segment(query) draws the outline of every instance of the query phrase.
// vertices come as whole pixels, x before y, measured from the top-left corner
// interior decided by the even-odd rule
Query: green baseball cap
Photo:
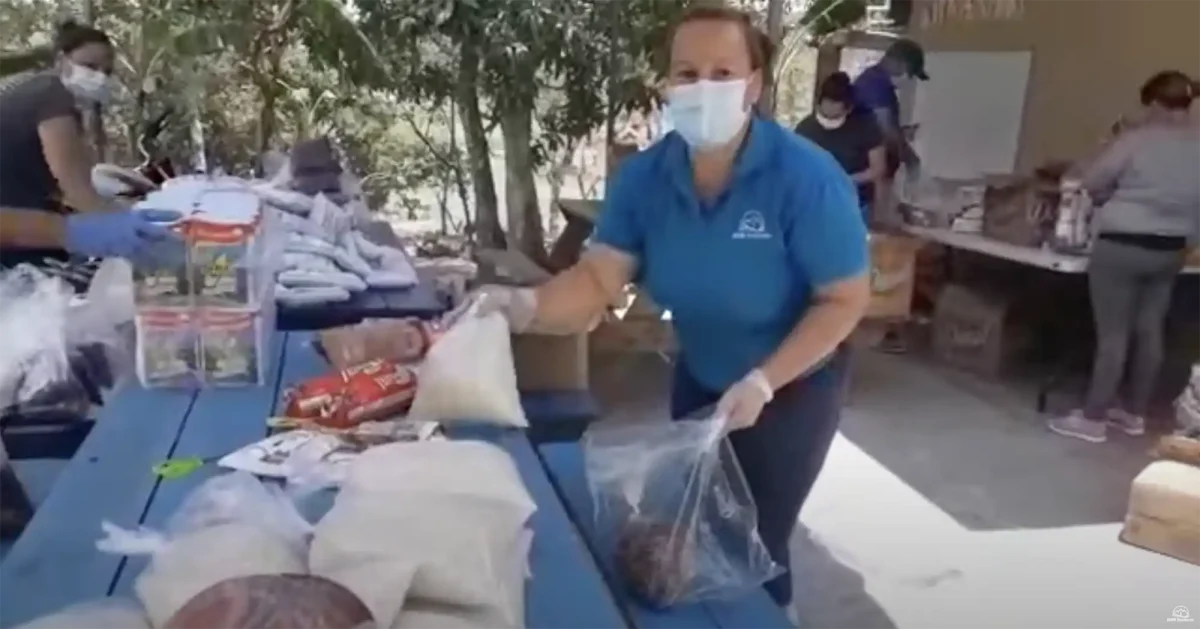
[[[922,47],[913,40],[905,38],[897,40],[890,45],[886,52],[887,56],[901,61],[907,65],[909,75],[921,80],[929,80],[929,76],[925,71],[925,53]]]

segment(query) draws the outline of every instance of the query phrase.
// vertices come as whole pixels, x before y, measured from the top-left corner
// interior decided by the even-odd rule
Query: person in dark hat
[[[891,44],[880,61],[864,70],[853,82],[859,112],[873,112],[885,136],[889,155],[888,174],[893,176],[900,164],[914,167],[919,165],[919,159],[902,132],[900,121],[900,111],[896,80],[908,77],[924,81],[930,79],[925,70],[925,54],[921,46],[910,39],[899,39]]]
[[[920,45],[909,39],[898,39],[890,45],[879,62],[867,68],[854,79],[855,112],[860,115],[870,115],[874,117],[883,136],[886,159],[886,169],[879,181],[878,199],[890,199],[893,181],[901,163],[912,173],[919,169],[920,161],[901,125],[900,110],[896,81],[905,78],[913,78],[924,81],[930,79],[925,70],[925,53]],[[899,329],[893,329],[886,334],[879,348],[892,353],[903,353],[908,348]],[[876,217],[886,217],[889,210],[878,203],[874,209]]]

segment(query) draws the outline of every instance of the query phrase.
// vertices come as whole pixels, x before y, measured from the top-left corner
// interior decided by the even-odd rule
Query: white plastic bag
[[[307,540],[312,528],[299,514],[292,503],[278,487],[265,485],[247,473],[231,473],[210,479],[189,494],[162,533],[144,529],[128,531],[104,521],[106,537],[96,544],[101,551],[117,554],[150,556],[150,563],[134,582],[134,589],[154,627],[161,627],[181,607],[199,593],[216,583],[235,577],[266,574],[306,574]]]
[[[525,428],[528,424],[520,402],[513,359],[509,326],[501,313],[491,313],[481,317],[470,310],[458,319],[432,347],[418,370],[418,389],[409,414],[414,419],[439,422],[476,421]]]
[[[19,626],[19,629],[149,629],[151,626],[141,606],[134,601],[118,598],[104,598],[68,606],[58,611],[41,617]]]
[[[633,595],[651,607],[660,608],[696,601],[739,597],[782,572],[771,559],[758,534],[756,508],[731,446],[724,437],[725,420],[710,419],[613,425],[596,424],[588,428],[582,440],[588,485],[594,502],[596,529],[600,544],[613,555],[614,565]]]
[[[1183,431],[1200,431],[1200,362],[1192,366],[1191,373],[1188,384],[1177,398],[1175,404],[1177,425]]]
[[[3,350],[0,354],[0,413],[15,409],[28,416],[44,411],[86,411],[90,405],[102,403],[102,394],[115,387],[130,372],[132,339],[128,325],[132,316],[132,274],[126,262],[107,261],[98,268],[87,296],[81,299],[63,280],[45,274],[32,266],[22,265],[0,274],[0,337],[3,341]]]
[[[467,608],[477,627],[523,627],[524,582],[531,534],[524,526],[536,508],[509,456],[497,447],[474,441],[428,441],[380,446],[364,452],[351,465],[333,508],[316,526],[310,556],[311,573],[338,582],[352,591],[369,607],[381,628],[396,626],[402,608],[418,601],[446,609]]]

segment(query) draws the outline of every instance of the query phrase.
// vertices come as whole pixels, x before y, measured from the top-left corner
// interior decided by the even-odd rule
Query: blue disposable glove
[[[181,217],[180,212],[163,210],[135,211],[116,211],[100,211],[72,214],[67,217],[65,231],[65,248],[69,253],[92,257],[112,257],[135,258],[158,242],[178,238],[166,224]]]

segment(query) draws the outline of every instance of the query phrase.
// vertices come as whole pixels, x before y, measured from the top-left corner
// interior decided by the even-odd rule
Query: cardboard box
[[[525,392],[561,390],[586,390],[589,386],[588,343],[587,334],[564,335],[514,334],[511,339],[518,389]],[[549,279],[552,275],[524,255],[517,251],[485,249],[476,252],[480,281],[520,286],[535,286]]]
[[[978,287],[951,283],[939,294],[932,323],[933,350],[936,356],[945,363],[985,376],[999,376],[1018,364],[1026,355],[1032,343],[1031,334],[1014,313],[1013,300],[1000,292]]]
[[[911,313],[916,274],[916,255],[921,246],[921,242],[909,237],[872,232],[870,236],[870,266],[871,299],[865,316],[869,319],[906,319]]]
[[[512,339],[512,349],[518,389],[523,392],[533,392],[575,390],[587,390],[589,386],[588,338],[586,333],[566,336],[533,334],[513,334]]]
[[[1145,468],[1133,481],[1125,525],[1120,537],[1124,542],[1186,561],[1200,566],[1200,468],[1175,461],[1156,461]]]

